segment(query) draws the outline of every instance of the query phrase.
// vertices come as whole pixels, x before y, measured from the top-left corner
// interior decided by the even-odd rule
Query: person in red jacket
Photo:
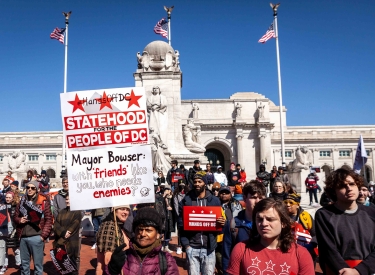
[[[309,192],[310,201],[310,205],[312,205],[313,201],[313,197],[314,195],[315,202],[318,203],[317,193],[319,186],[318,187],[318,182],[319,178],[318,177],[315,173],[310,173],[306,179],[305,182],[306,187]]]
[[[43,194],[39,193],[39,182],[35,181],[27,183],[25,196],[22,197],[16,208],[14,219],[17,226],[17,235],[20,239],[20,251],[21,257],[22,275],[26,275],[30,274],[30,261],[32,256],[34,263],[34,275],[43,275],[43,272],[44,242],[49,236],[52,229],[52,218],[51,205],[49,197]]]

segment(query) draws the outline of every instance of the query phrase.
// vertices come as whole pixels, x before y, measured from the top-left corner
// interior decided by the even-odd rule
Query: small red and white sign
[[[65,135],[68,149],[77,149],[91,147],[112,147],[136,144],[149,144],[148,131],[148,122],[146,106],[146,97],[144,87],[134,87],[132,88],[122,88],[84,91],[64,93],[60,94],[63,125]]]
[[[183,210],[184,230],[193,231],[221,231],[223,227],[218,227],[216,222],[217,218],[222,217],[222,208],[219,206],[183,206]]]

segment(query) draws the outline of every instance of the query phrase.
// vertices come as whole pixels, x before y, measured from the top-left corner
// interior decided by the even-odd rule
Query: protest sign
[[[67,254],[65,248],[60,248],[56,249],[56,248],[50,250],[50,255],[53,263],[56,268],[60,273],[61,274],[70,274],[73,272],[77,271],[76,267]]]
[[[183,212],[184,230],[199,231],[221,231],[223,227],[217,227],[216,219],[222,216],[222,208],[219,206],[207,206],[203,207],[199,206],[183,206]]]
[[[79,210],[92,209],[115,206],[127,204],[148,203],[154,202],[154,188],[152,179],[153,173],[152,168],[151,145],[134,145],[130,147],[118,148],[106,148],[84,151],[69,150],[67,154],[67,162],[71,210]]]
[[[8,224],[8,216],[7,205],[5,204],[1,204],[0,207],[0,228],[6,228],[7,230]]]
[[[135,87],[133,88],[122,88],[99,90],[93,90],[64,93],[60,94],[63,127],[66,139],[68,149],[75,149],[91,147],[120,146],[135,144],[149,144],[148,131],[148,123],[145,91],[143,87]]]

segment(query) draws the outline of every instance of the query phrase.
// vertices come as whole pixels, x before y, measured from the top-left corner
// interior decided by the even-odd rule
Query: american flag
[[[154,32],[157,34],[159,34],[165,38],[169,39],[168,38],[168,22],[163,18],[155,25],[154,30]]]
[[[273,28],[273,23],[272,23],[265,34],[260,38],[258,42],[260,43],[264,43],[270,39],[274,37],[275,37],[274,26]]]
[[[65,28],[60,29],[56,27],[50,35],[50,38],[53,39],[59,40],[63,45],[64,43],[64,38]]]

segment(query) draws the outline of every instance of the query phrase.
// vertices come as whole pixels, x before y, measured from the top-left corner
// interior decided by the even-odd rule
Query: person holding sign
[[[77,258],[79,257],[80,247],[80,242],[79,231],[83,214],[81,210],[75,211],[70,211],[70,205],[69,194],[67,193],[65,197],[66,208],[60,210],[55,220],[54,227],[55,241],[53,242],[53,246],[58,252],[60,248],[66,250],[67,254],[74,266],[77,270],[69,273],[73,275],[78,275],[79,269],[77,265]]]
[[[22,266],[22,275],[30,275],[30,259],[32,256],[34,263],[34,275],[42,275],[43,271],[44,241],[48,238],[52,229],[52,218],[51,205],[49,197],[43,194],[39,193],[39,182],[35,181],[27,183],[25,196],[21,198],[20,202],[17,206],[15,213],[15,222],[17,225],[17,234],[20,238],[20,246]]]
[[[96,275],[107,274],[106,268],[111,258],[112,254],[117,247],[125,244],[128,249],[128,247],[130,234],[125,232],[123,226],[128,217],[130,213],[130,205],[124,205],[122,206],[118,206],[111,209],[111,213],[103,219],[96,237],[97,251],[97,260]]]
[[[238,243],[234,248],[231,255],[227,272],[232,275],[249,274],[284,274],[307,275],[315,275],[313,261],[308,251],[303,247],[295,243],[295,240],[292,233],[292,225],[290,218],[282,201],[267,198],[257,203],[254,208],[252,217],[253,221],[251,229],[250,239],[246,241]]]
[[[217,242],[216,240],[218,232],[204,231],[189,231],[184,227],[181,233],[181,243],[185,248],[188,259],[189,266],[188,269],[190,275],[210,275],[214,273],[216,260],[215,257],[215,250],[217,246]],[[187,193],[183,200],[180,202],[179,209],[179,226],[183,227],[184,208],[187,206],[199,206],[203,207],[214,206],[221,206],[220,200],[216,197],[206,188],[207,180],[206,171],[197,171],[194,175],[193,189]],[[226,221],[222,216],[216,219],[216,224],[222,227]]]

